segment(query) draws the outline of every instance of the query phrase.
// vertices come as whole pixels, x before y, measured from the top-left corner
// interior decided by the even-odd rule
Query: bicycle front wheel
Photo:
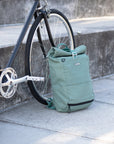
[[[47,105],[47,99],[53,96],[51,88],[51,84],[50,80],[49,69],[47,59],[46,57],[49,50],[52,46],[52,42],[49,38],[45,22],[42,14],[40,14],[37,18],[33,24],[29,33],[26,46],[25,57],[25,72],[27,75],[34,76],[43,77],[44,79],[44,81],[36,81],[38,82],[30,81],[29,80],[28,85],[34,97],[41,103]],[[51,9],[50,12],[47,17],[48,17],[48,21],[54,44],[56,46],[61,43],[65,43],[70,49],[74,49],[75,45],[74,42],[74,38],[71,26],[67,19],[62,13],[57,10],[53,9]],[[62,48],[62,47],[63,46],[59,47]]]

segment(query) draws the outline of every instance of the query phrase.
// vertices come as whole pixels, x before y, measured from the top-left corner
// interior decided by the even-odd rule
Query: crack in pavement
[[[112,144],[113,143],[105,140],[98,139],[93,137],[85,136],[77,134],[71,133],[65,131],[55,130],[47,128],[44,128],[32,125],[31,124],[29,125],[17,122],[6,119],[7,120],[0,119],[1,124],[2,123],[5,123],[15,125],[27,127],[32,128],[44,130],[44,131],[48,131],[56,133],[64,134],[73,136],[77,136],[85,139],[97,141],[104,142],[108,142],[108,144]]]

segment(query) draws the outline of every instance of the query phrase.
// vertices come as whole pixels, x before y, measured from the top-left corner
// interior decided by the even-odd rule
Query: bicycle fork
[[[44,20],[47,32],[49,38],[50,44],[51,42],[52,47],[55,47],[54,41],[51,31],[50,26],[48,20],[49,10],[45,11],[47,10],[43,11],[42,9],[41,11],[43,15]],[[45,49],[43,44],[41,35],[40,31],[40,27],[38,27],[37,32],[38,39],[40,44],[41,49],[45,58],[46,58],[46,54]],[[36,20],[37,16],[37,12],[35,12],[34,17]],[[40,11],[40,10],[39,9],[39,11]]]

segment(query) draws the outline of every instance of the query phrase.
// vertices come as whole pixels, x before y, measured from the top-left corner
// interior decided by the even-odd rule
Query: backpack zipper
[[[70,113],[71,112],[70,107],[71,106],[76,106],[85,104],[90,103],[94,101],[94,99],[91,100],[79,103],[73,104],[68,104],[68,112]]]
[[[68,104],[68,106],[76,106],[86,104],[92,102],[94,99],[91,100],[79,103],[73,104]]]

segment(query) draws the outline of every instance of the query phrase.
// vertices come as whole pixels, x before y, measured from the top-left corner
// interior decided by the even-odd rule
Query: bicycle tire
[[[50,48],[52,47],[50,42],[49,39],[45,33],[45,39],[42,31],[43,29],[47,29],[42,26],[43,19],[43,15],[41,13],[36,19],[31,28],[28,36],[25,51],[25,74],[27,75],[34,76],[32,75],[37,76],[44,77],[45,81],[44,82],[38,81],[39,82],[28,81],[28,86],[33,96],[41,103],[47,105],[47,100],[49,97],[47,98],[46,96],[51,93],[51,85],[49,75],[49,69],[47,61],[46,56]],[[67,46],[69,41],[69,47],[72,49],[74,49],[75,45],[73,33],[71,26],[67,18],[59,11],[54,9],[50,9],[50,14],[48,18],[48,19],[50,26],[52,35],[54,39],[55,45],[56,45],[60,43],[65,43],[66,40]],[[54,34],[52,27],[53,25],[52,20],[53,22],[53,18],[58,18],[58,22],[60,19],[59,26],[63,24],[63,26],[66,26],[61,29],[66,28],[64,29],[68,32],[68,36],[62,33],[61,40],[63,41],[60,41],[59,37],[54,35],[53,32]],[[46,54],[42,54],[44,53],[41,48],[43,44],[44,47],[46,43],[46,47],[45,50]],[[36,36],[41,37],[36,40],[36,37],[34,38],[33,39],[34,35],[38,35]],[[39,36],[38,33],[36,34],[36,30],[38,32],[38,28],[40,32]],[[42,38],[43,40],[41,41],[40,39]],[[45,90],[45,93],[42,92]],[[33,51],[33,55],[32,57],[32,53]],[[57,32],[58,34],[58,29]],[[47,87],[48,84],[48,89]],[[48,42],[48,46],[47,44]],[[34,73],[33,71],[34,69]],[[55,26],[54,27],[55,29]],[[31,62],[32,61],[34,62]],[[33,68],[34,67],[36,68]]]

